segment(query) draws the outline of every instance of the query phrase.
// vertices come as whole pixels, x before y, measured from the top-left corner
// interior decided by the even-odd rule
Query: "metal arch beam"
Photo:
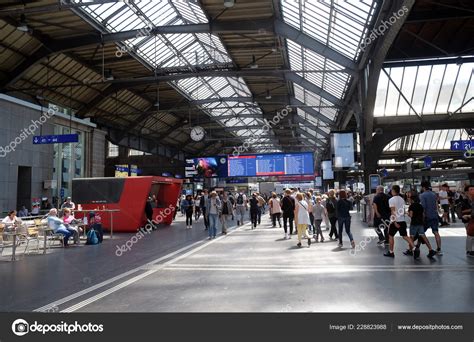
[[[275,32],[278,35],[291,40],[310,50],[314,51],[320,55],[325,57],[346,68],[348,73],[356,77],[358,73],[358,65],[352,60],[342,54],[295,28],[278,19],[276,19],[274,24]]]
[[[300,123],[305,126],[310,128],[310,129],[314,130],[318,133],[326,138],[329,138],[330,135],[324,131],[320,128],[316,126],[309,122],[306,121],[299,115],[295,117],[297,122]]]
[[[289,72],[284,74],[287,81],[290,81],[304,88],[309,91],[318,95],[336,105],[340,107],[344,106],[344,102],[335,96],[331,94],[325,90],[317,86],[294,72]]]
[[[364,101],[362,110],[364,114],[364,128],[365,136],[360,143],[372,141],[373,125],[374,118],[373,114],[375,106],[376,95],[379,77],[387,55],[398,34],[399,33],[408,17],[411,10],[415,3],[415,0],[400,0],[398,1],[394,1],[391,7],[387,12],[386,17],[379,19],[383,21],[395,11],[404,6],[408,9],[408,13],[400,18],[392,25],[388,28],[383,37],[376,42],[376,44],[372,44],[370,52],[373,52],[372,58],[372,62],[369,67],[366,94]],[[376,25],[380,24],[378,21]]]
[[[309,133],[300,128],[298,128],[297,127],[296,132],[305,136],[305,137],[310,139],[314,141],[316,146],[319,147],[321,147],[325,145],[325,144],[314,136],[313,136]],[[320,144],[322,145],[317,145]]]
[[[293,97],[291,98],[290,99],[290,105],[297,107],[305,107],[303,110],[310,115],[319,120],[331,126],[335,124],[332,120],[328,118],[314,109],[310,107],[309,107],[304,103],[294,97]]]

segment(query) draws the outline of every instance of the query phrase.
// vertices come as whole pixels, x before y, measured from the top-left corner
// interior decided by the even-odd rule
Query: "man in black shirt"
[[[389,197],[386,193],[385,195],[383,186],[378,186],[376,190],[376,194],[373,200],[372,206],[374,211],[374,224],[375,230],[379,238],[378,245],[384,244],[388,244],[389,240],[388,229],[390,222],[391,211],[389,205]]]
[[[294,216],[295,202],[294,198],[291,197],[291,190],[287,189],[286,191],[285,189],[285,195],[282,200],[281,202],[281,206],[283,213],[283,221],[285,234],[285,238],[289,239],[293,233],[293,224]],[[290,230],[288,235],[287,225],[289,221],[289,226]]]
[[[419,241],[423,241],[426,245],[429,250],[428,258],[432,259],[436,253],[433,249],[428,239],[425,234],[424,223],[424,210],[423,206],[419,202],[419,197],[412,197],[413,203],[409,207],[408,214],[411,218],[410,231],[410,235],[413,241],[418,236]],[[418,259],[420,254],[420,245],[418,244],[415,248],[413,255],[414,259]],[[410,255],[407,252],[406,255]]]
[[[255,193],[253,193],[251,198],[249,201],[250,209],[251,225],[252,229],[255,229],[257,225],[258,218],[258,214],[260,211],[260,207],[258,206],[259,202],[257,198],[257,194]]]

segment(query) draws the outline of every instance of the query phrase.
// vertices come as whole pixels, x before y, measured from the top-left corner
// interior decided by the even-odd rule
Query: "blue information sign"
[[[78,134],[67,134],[63,135],[56,135],[34,136],[33,139],[33,144],[46,144],[65,143],[72,143],[77,142],[79,141],[78,136]]]
[[[63,198],[64,198],[65,193],[65,189],[63,188],[61,188],[60,191],[60,197]]]
[[[428,156],[424,158],[424,167],[427,168],[431,168],[432,162],[432,157],[430,156]]]
[[[474,149],[474,140],[453,140],[455,141],[451,141],[451,148],[449,149],[456,151],[456,150],[461,151],[469,150]]]

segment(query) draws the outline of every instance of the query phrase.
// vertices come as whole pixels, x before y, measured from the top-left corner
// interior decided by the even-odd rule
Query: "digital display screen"
[[[293,153],[261,154],[250,155],[230,156],[228,158],[228,177],[245,177],[268,176],[297,175],[312,175],[314,172],[313,152],[303,152],[301,153]]]
[[[212,157],[190,158],[186,159],[185,172],[185,178],[199,178],[222,177],[227,177],[227,156],[216,156]]]
[[[353,168],[355,163],[355,155],[354,136],[353,132],[343,132],[339,133],[332,133],[332,147],[334,163],[334,169]]]
[[[332,161],[330,160],[324,160],[326,161],[322,161],[322,170],[323,176],[322,176],[324,180],[330,180],[334,179],[334,175],[332,167]]]
[[[371,190],[378,188],[376,187],[380,185],[381,185],[381,180],[379,175],[371,175],[369,176],[370,182],[370,186]]]
[[[315,177],[315,186],[318,187],[322,187],[322,177],[318,176],[319,177]]]

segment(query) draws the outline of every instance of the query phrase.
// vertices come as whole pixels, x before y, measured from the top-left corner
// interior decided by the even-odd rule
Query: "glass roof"
[[[284,21],[308,36],[317,40],[353,61],[357,61],[361,53],[360,44],[368,33],[368,29],[373,21],[378,2],[373,0],[345,1],[340,0],[326,1],[294,0],[292,1],[280,1]],[[344,71],[344,67],[329,59],[294,42],[287,39],[287,45],[290,68],[306,80],[321,88],[338,99],[343,100],[352,78],[350,74]],[[335,121],[339,111],[338,107],[326,99],[309,91],[298,85],[294,84],[295,97],[306,105],[316,110],[331,120]],[[304,110],[298,110],[298,114],[306,120],[310,117]],[[320,126],[313,119],[311,123]]]
[[[203,33],[191,34],[162,34],[155,36],[148,35],[148,31],[155,27],[169,25],[178,25],[204,23],[209,22],[198,2],[186,1],[158,1],[160,2],[110,3],[80,7],[80,10],[92,18],[108,32],[117,32],[133,30],[140,30],[136,37],[121,43],[125,45],[126,51],[132,51],[154,69],[161,69],[182,67],[192,72],[197,67],[226,63],[231,65],[232,61],[220,39],[215,35]],[[244,97],[251,97],[252,95],[246,83],[242,78],[234,77],[196,77],[171,82],[184,96],[191,100],[200,100],[213,98]],[[264,124],[262,112],[256,103],[246,108],[239,108],[237,102],[219,101],[200,105],[201,109],[213,117],[235,115],[235,119],[217,120],[223,125],[227,127]],[[250,136],[257,137],[264,131],[258,130],[239,129],[232,133],[243,137]],[[254,114],[257,118],[239,118],[237,114]],[[213,109],[213,107],[230,107],[226,109]],[[79,4],[80,0],[72,1]],[[257,141],[266,141],[264,138]]]
[[[464,129],[450,129],[448,130],[428,130],[422,133],[403,137],[397,139],[388,144],[384,149],[384,151],[394,151],[405,150],[408,148],[409,151],[437,150],[450,150],[450,140],[465,140],[470,138]],[[410,140],[408,144],[404,143],[403,139],[408,137]]]
[[[454,112],[474,96],[474,63],[465,63],[460,65],[454,64],[426,65],[403,67],[385,68],[380,74],[374,111],[374,116],[384,116],[436,114],[446,114],[450,112]],[[474,112],[474,101],[470,101],[458,112]],[[393,83],[398,87],[413,108],[407,103]],[[387,75],[394,81],[392,83]]]

